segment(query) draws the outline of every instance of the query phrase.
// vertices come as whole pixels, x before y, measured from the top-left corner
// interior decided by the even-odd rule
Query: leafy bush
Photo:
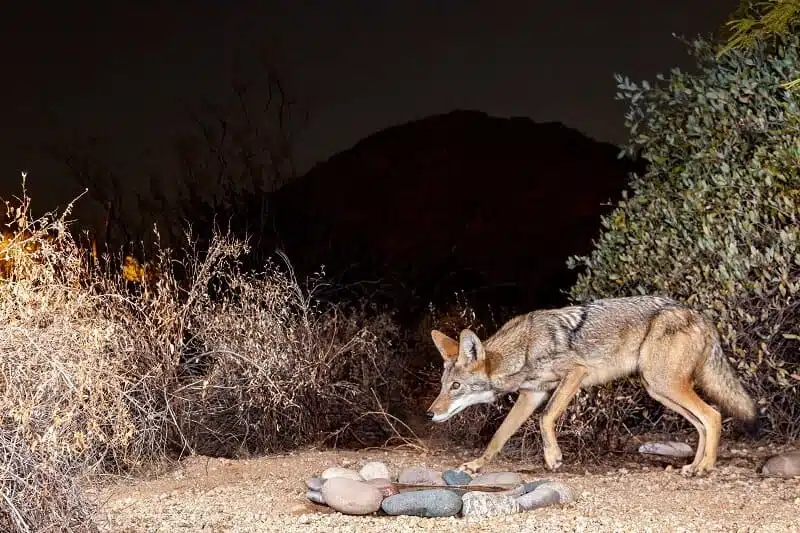
[[[595,298],[650,293],[669,295],[707,312],[716,321],[731,359],[777,435],[796,439],[800,430],[800,371],[800,336],[800,111],[798,95],[779,86],[800,71],[800,39],[790,35],[771,46],[760,42],[752,50],[731,50],[717,59],[711,44],[699,38],[689,45],[700,66],[696,75],[673,69],[669,77],[658,76],[657,84],[636,84],[618,75],[619,98],[630,105],[625,121],[631,136],[625,151],[644,158],[649,165],[643,176],[632,175],[629,194],[625,194],[616,209],[602,219],[603,231],[589,257],[571,257],[568,262],[569,268],[586,267],[569,293],[574,302]],[[608,394],[610,402],[619,396],[619,391]]]

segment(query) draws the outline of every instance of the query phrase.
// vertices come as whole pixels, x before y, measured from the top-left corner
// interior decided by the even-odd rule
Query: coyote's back
[[[582,385],[605,383],[617,378],[638,373],[646,378],[667,382],[690,379],[724,410],[750,427],[756,419],[755,404],[743,387],[724,355],[716,327],[709,319],[697,311],[671,299],[652,296],[637,296],[622,298],[600,299],[582,306],[564,308],[563,318],[566,322],[566,348],[580,354],[591,371]],[[687,377],[687,369],[692,370]]]

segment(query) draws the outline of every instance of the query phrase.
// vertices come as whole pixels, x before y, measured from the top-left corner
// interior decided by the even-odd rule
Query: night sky
[[[456,108],[478,109],[499,116],[526,116],[538,121],[560,121],[599,140],[624,141],[623,104],[613,101],[615,71],[644,80],[675,66],[691,67],[691,62],[672,33],[692,36],[714,32],[738,4],[736,0],[641,0],[536,2],[528,0],[484,1],[229,1],[164,2],[157,8],[122,1],[82,5],[78,2],[24,3],[4,7],[0,23],[2,127],[0,131],[0,194],[18,190],[20,168],[29,169],[33,190],[46,189],[40,203],[73,195],[80,187],[69,181],[54,182],[63,172],[35,150],[49,144],[93,135],[112,139],[134,158],[143,150],[163,146],[169,136],[188,126],[180,118],[186,109],[227,90],[233,77],[254,68],[256,53],[266,50],[293,95],[309,107],[310,121],[296,147],[301,171],[347,147],[379,129]]]

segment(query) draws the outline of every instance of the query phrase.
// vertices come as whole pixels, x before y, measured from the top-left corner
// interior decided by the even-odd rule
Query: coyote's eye
[[[460,388],[461,384],[458,382],[453,382],[451,386],[451,390],[456,390]]]

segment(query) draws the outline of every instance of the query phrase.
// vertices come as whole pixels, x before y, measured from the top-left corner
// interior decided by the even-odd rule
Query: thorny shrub
[[[249,276],[239,271],[237,259],[248,250],[245,244],[219,231],[205,250],[198,250],[187,232],[187,246],[180,254],[161,249],[149,263],[158,275],[152,284],[136,287],[109,265],[125,263],[106,256],[101,268],[74,241],[65,219],[72,207],[60,216],[49,214],[33,221],[29,217],[30,200],[25,193],[17,206],[8,205],[8,233],[0,252],[5,266],[0,293],[0,523],[3,531],[89,531],[92,506],[80,496],[79,483],[89,475],[127,472],[179,452],[225,453],[232,450],[267,451],[333,434],[389,393],[386,358],[392,356],[390,342],[396,331],[390,317],[366,318],[361,314],[324,307],[286,271],[269,264],[263,273]],[[347,427],[346,436],[370,440],[385,430],[377,423]]]
[[[733,50],[717,58],[710,43],[696,39],[690,47],[699,64],[699,73],[689,74],[676,70],[653,85],[618,77],[619,97],[630,105],[626,120],[631,136],[626,151],[639,154],[650,164],[644,175],[631,177],[630,190],[612,213],[602,218],[603,231],[590,256],[570,258],[570,267],[585,267],[569,294],[577,302],[603,297],[650,293],[672,296],[706,312],[718,326],[730,359],[758,403],[772,435],[792,439],[800,436],[800,335],[800,138],[800,104],[798,93],[782,89],[780,84],[800,71],[800,38],[792,36],[778,40],[774,46],[762,43],[747,51]],[[602,388],[596,392],[598,403],[581,402],[577,408],[603,418],[607,425],[632,427],[657,420],[659,411],[640,389],[625,384]],[[674,423],[675,414],[664,417]]]
[[[264,272],[257,274],[242,273],[232,261],[216,269],[211,284],[224,288],[216,298],[210,298],[208,291],[203,291],[190,316],[191,337],[187,339],[188,371],[177,394],[182,432],[195,451],[212,455],[272,451],[326,438],[373,443],[386,436],[387,428],[375,423],[349,424],[353,419],[376,408],[389,399],[396,380],[391,368],[398,331],[391,317],[352,310],[345,311],[315,299],[314,290],[320,279],[310,281],[307,289],[295,278],[287,260],[288,269],[279,269],[270,263]]]

